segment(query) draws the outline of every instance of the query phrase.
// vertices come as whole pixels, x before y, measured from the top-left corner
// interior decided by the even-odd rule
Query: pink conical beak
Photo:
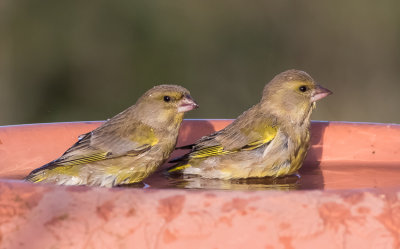
[[[190,95],[186,95],[180,102],[178,106],[178,112],[185,112],[198,108],[199,106],[193,99]]]
[[[333,92],[319,85],[317,85],[316,88],[315,88],[311,98],[311,102],[315,102],[333,93]]]

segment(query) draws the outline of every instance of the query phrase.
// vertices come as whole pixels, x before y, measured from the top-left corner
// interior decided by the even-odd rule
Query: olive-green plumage
[[[277,75],[264,88],[261,101],[246,111],[227,127],[213,134],[202,138],[192,145],[181,147],[191,149],[190,153],[171,161],[177,163],[166,171],[170,173],[179,173],[196,175],[207,178],[233,179],[272,176],[277,177],[296,173],[301,166],[309,147],[310,133],[310,117],[316,101],[330,94],[330,91],[318,85],[314,81],[307,73],[297,70],[288,70]]]
[[[167,159],[174,148],[177,140],[179,129],[184,113],[197,107],[188,90],[180,86],[172,85],[160,85],[149,90],[132,106],[107,121],[95,130],[80,136],[78,141],[59,158],[33,171],[25,179],[32,182],[42,182],[69,185],[93,185],[109,187],[119,185],[140,182],[150,174]]]

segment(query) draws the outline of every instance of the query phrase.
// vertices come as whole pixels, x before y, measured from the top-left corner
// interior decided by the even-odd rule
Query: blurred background
[[[82,1],[78,0],[60,1],[0,0],[0,125],[46,122],[100,120],[111,117],[134,103],[138,97],[151,87],[158,84],[180,84],[188,88],[200,105],[200,109],[189,113],[186,118],[234,118],[259,100],[263,86],[277,73],[292,68],[306,70],[319,83],[332,90],[335,94],[321,101],[313,115],[313,120],[334,120],[400,123],[400,2],[395,0],[373,1],[317,1],[246,1],[232,0],[210,1],[132,1]]]

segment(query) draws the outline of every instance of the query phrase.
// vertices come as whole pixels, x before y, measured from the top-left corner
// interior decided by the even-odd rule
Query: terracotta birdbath
[[[99,126],[102,122],[76,122],[70,123],[35,124],[0,127],[0,248],[212,248],[267,248],[400,248],[400,125],[338,122],[312,122],[312,146],[299,175],[275,179],[266,178],[237,181],[204,180],[193,178],[167,178],[157,172],[143,183],[130,187],[108,188],[77,186],[59,186],[48,184],[33,184],[20,180],[32,170],[58,157],[75,142],[78,136]],[[188,144],[202,136],[225,127],[232,120],[185,120],[181,129],[178,145]],[[177,151],[174,156],[185,151]]]

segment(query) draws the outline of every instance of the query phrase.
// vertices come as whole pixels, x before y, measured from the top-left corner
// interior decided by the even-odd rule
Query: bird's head
[[[189,91],[185,88],[181,86],[175,85],[158,85],[149,90],[144,94],[140,97],[136,104],[138,110],[149,120],[153,120],[162,123],[166,123],[172,121],[177,122],[183,118],[183,114],[188,111],[198,108],[198,104],[192,98]]]
[[[303,71],[291,69],[281,73],[274,77],[264,88],[261,103],[262,108],[273,112],[278,115],[282,115],[290,117],[293,121],[300,121],[313,109],[309,109],[315,106],[315,102],[331,94],[331,91],[317,84],[310,75]]]

